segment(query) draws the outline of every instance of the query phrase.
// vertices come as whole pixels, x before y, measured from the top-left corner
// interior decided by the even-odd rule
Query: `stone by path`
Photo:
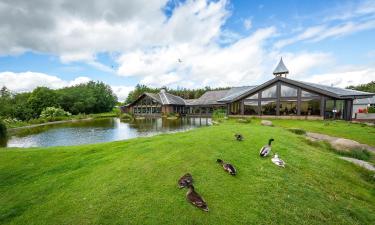
[[[375,172],[375,167],[370,163],[362,160],[346,157],[339,157],[342,159],[355,164],[368,170]]]
[[[330,136],[328,135],[310,132],[307,132],[306,135],[308,139],[313,141],[317,141],[321,140],[329,142],[332,146],[334,148],[337,150],[343,150],[360,149],[364,149],[372,152],[375,153],[375,148],[371,146],[364,144],[362,144],[356,141],[348,139]]]

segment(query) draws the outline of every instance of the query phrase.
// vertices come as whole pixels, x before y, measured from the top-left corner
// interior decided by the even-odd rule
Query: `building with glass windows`
[[[375,94],[330,86],[293,80],[286,78],[289,72],[281,59],[273,74],[274,78],[258,86],[250,86],[234,87],[227,90],[213,91],[208,91],[198,99],[185,99],[168,93],[164,90],[157,94],[145,93],[132,103],[123,107],[124,111],[132,113],[136,115],[158,115],[172,113],[176,113],[189,116],[210,116],[215,109],[225,109],[228,116],[248,116],[271,117],[299,118],[306,119],[334,119],[351,120],[353,112],[353,101],[357,99],[369,98],[375,95]]]

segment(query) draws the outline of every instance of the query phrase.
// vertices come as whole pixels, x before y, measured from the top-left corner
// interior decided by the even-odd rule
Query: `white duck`
[[[278,166],[285,168],[285,162],[281,159],[279,157],[277,153],[276,153],[272,159],[271,159],[273,163],[277,165]]]
[[[268,145],[263,146],[260,151],[260,153],[259,153],[261,157],[265,157],[268,156],[268,155],[271,151],[271,144],[273,140],[274,142],[274,139],[272,138],[270,139],[269,140]]]

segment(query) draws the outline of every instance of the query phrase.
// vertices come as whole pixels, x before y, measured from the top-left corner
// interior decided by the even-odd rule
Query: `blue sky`
[[[5,85],[14,91],[27,91],[41,85],[53,88],[58,88],[92,80],[100,80],[111,85],[122,101],[137,82],[157,87],[164,86],[194,88],[208,86],[230,86],[258,84],[272,78],[272,71],[282,55],[290,73],[290,78],[344,87],[351,84],[365,83],[375,79],[375,1],[284,1],[242,1],[238,0],[226,1],[129,0],[125,1],[92,1],[92,5],[88,6],[77,1],[19,1],[10,3],[0,0],[0,81],[0,85]]]

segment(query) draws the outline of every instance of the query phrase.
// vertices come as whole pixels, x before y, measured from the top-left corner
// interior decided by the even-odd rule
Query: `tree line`
[[[208,86],[204,88],[192,89],[182,88],[172,89],[165,87],[159,88],[155,88],[149,87],[145,85],[139,84],[137,84],[134,90],[129,93],[125,101],[125,105],[134,101],[142,94],[146,92],[152,93],[156,93],[160,92],[161,89],[165,89],[167,92],[185,99],[196,99],[202,96],[205,92],[213,90],[225,90],[229,89],[229,87],[219,88],[214,88],[208,87]]]
[[[48,107],[55,107],[60,108],[72,114],[78,114],[82,113],[86,114],[107,112],[111,111],[117,102],[117,97],[112,91],[110,86],[98,81],[90,81],[90,82],[69,87],[67,87],[55,90],[45,87],[37,87],[32,92],[18,93],[13,93],[7,88],[5,86],[0,89],[0,117],[5,118],[13,118],[25,121],[39,117],[42,111]]]
[[[375,81],[372,81],[366,84],[362,84],[355,86],[352,85],[347,87],[349,89],[351,89],[361,91],[373,93],[375,93]]]

